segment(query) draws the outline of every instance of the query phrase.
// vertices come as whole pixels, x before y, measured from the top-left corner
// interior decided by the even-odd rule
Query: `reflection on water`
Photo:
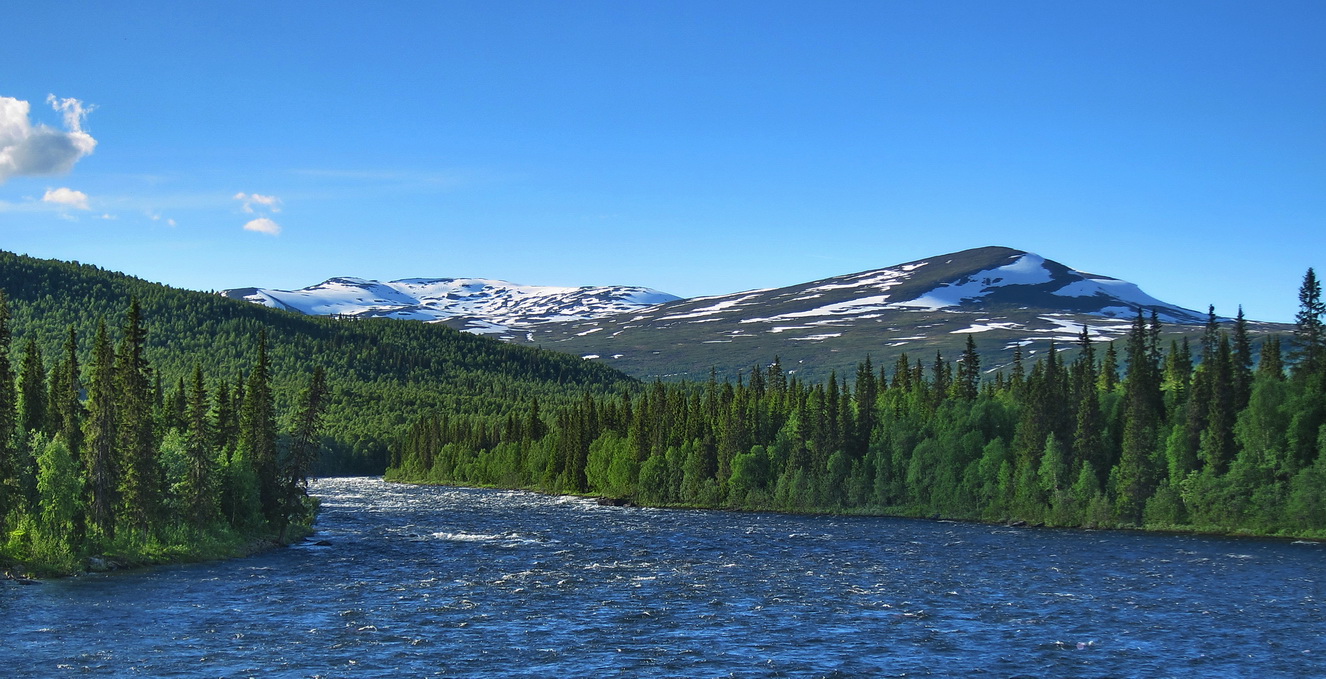
[[[1091,676],[1320,676],[1326,666],[1326,547],[1317,543],[1104,532],[1040,530],[926,521],[600,507],[590,500],[501,491],[388,485],[377,479],[327,479],[313,486],[324,501],[318,536],[332,546],[302,545],[241,560],[87,576],[0,590],[0,613],[8,623],[0,642],[9,676],[367,676],[544,677],[555,676]]]

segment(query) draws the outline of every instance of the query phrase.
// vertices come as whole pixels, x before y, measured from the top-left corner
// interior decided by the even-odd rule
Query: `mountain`
[[[605,286],[563,287],[521,285],[498,280],[475,278],[415,278],[386,282],[350,277],[338,277],[294,291],[254,288],[226,289],[221,295],[309,315],[330,315],[359,318],[377,317],[438,322],[476,334],[506,334],[527,329],[543,323],[583,321],[632,311],[680,299],[673,295],[637,286]]]
[[[302,315],[205,293],[173,288],[85,264],[39,259],[0,251],[0,287],[7,295],[12,315],[14,361],[29,338],[35,339],[48,366],[55,361],[71,324],[78,333],[81,365],[87,367],[97,321],[104,317],[115,341],[131,296],[140,300],[147,331],[147,357],[168,393],[199,364],[207,378],[209,392],[214,394],[220,379],[233,386],[255,363],[258,333],[267,331],[277,409],[289,415],[314,366],[324,366],[332,392],[324,429],[328,451],[318,473],[380,473],[385,466],[388,447],[398,439],[403,425],[425,414],[503,416],[512,412],[523,415],[533,397],[550,410],[587,392],[617,390],[634,380],[609,367],[572,356],[460,332],[438,324],[401,323],[385,319],[344,320]]]
[[[1190,334],[1204,326],[1207,314],[1157,300],[1130,282],[1078,270],[1030,252],[1003,247],[983,247],[791,286],[669,302],[633,313],[581,321],[543,324],[527,335],[509,337],[605,362],[640,378],[707,377],[711,368],[728,377],[779,356],[785,367],[817,380],[834,370],[844,376],[869,354],[877,365],[891,364],[901,352],[930,363],[938,350],[955,359],[969,336],[974,334],[987,371],[1008,364],[1017,345],[1032,356],[1053,341],[1061,348],[1076,341],[1085,325],[1093,341],[1109,341],[1125,335],[1140,308],[1148,316],[1154,310],[1170,334]],[[1283,330],[1271,324],[1254,324],[1254,330]]]
[[[878,365],[891,365],[901,353],[930,363],[938,350],[951,360],[961,352],[968,336],[974,336],[988,372],[1009,364],[1016,346],[1031,358],[1053,340],[1060,349],[1077,341],[1084,325],[1093,341],[1109,341],[1125,335],[1139,310],[1156,313],[1169,335],[1195,334],[1204,326],[1207,314],[1155,299],[1130,282],[1078,270],[1034,253],[1005,247],[983,247],[791,286],[685,299],[637,287],[555,288],[516,285],[484,279],[409,279],[387,283],[342,277],[295,292],[251,288],[227,291],[226,295],[310,314],[341,314],[439,321],[470,332],[574,354],[646,379],[707,378],[711,369],[728,378],[779,356],[785,368],[809,379],[823,379],[832,371],[847,375],[868,355]],[[1253,332],[1286,331],[1286,326],[1253,323]]]

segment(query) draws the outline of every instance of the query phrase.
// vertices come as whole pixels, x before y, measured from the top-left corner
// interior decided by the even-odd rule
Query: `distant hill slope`
[[[590,389],[616,388],[633,380],[612,368],[572,356],[502,342],[457,331],[441,325],[373,319],[350,321],[301,315],[200,292],[177,289],[79,263],[37,259],[0,251],[0,284],[11,300],[16,354],[27,337],[36,337],[50,365],[71,323],[77,328],[85,366],[98,317],[104,317],[116,335],[131,296],[141,299],[148,330],[148,358],[170,386],[200,363],[209,378],[224,377],[232,381],[256,359],[255,341],[261,327],[269,331],[277,404],[288,409],[315,364],[326,367],[333,392],[326,426],[335,451],[321,471],[381,471],[387,445],[400,433],[400,428],[425,412],[503,414],[537,396],[548,405]]]
[[[582,321],[625,312],[680,299],[674,295],[636,286],[603,286],[565,287],[520,285],[498,280],[471,278],[420,278],[383,282],[359,278],[341,277],[294,291],[254,288],[223,290],[222,295],[311,315],[336,315],[360,318],[377,317],[443,322],[452,327],[479,334],[506,334],[549,322]]]
[[[1060,345],[1075,341],[1085,324],[1094,341],[1112,340],[1125,334],[1138,310],[1155,311],[1171,333],[1192,333],[1206,323],[1206,314],[1157,300],[1129,282],[1076,270],[1033,253],[1002,247],[984,247],[787,287],[676,301],[635,312],[597,319],[539,325],[532,333],[512,334],[505,338],[591,357],[642,378],[706,377],[712,367],[726,377],[780,355],[784,366],[818,380],[834,369],[843,375],[869,354],[878,365],[892,362],[900,352],[930,362],[937,350],[955,359],[969,335],[974,333],[987,370],[1006,364],[1017,345],[1030,354],[1043,350],[1051,339]],[[1254,331],[1284,331],[1286,326],[1254,323]]]

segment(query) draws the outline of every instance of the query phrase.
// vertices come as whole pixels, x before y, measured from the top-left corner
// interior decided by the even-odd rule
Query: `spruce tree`
[[[49,391],[51,408],[48,410],[52,425],[63,438],[71,453],[77,459],[81,460],[84,440],[82,428],[84,416],[84,410],[81,398],[82,385],[77,345],[77,332],[71,324],[63,348],[63,355],[57,380],[53,380]],[[86,475],[86,467],[82,471]]]
[[[1315,375],[1322,369],[1326,351],[1326,332],[1323,328],[1323,316],[1326,312],[1326,304],[1323,304],[1321,286],[1313,269],[1308,268],[1299,291],[1300,309],[1296,316],[1296,327],[1294,333],[1297,349],[1295,353],[1296,361],[1294,375]]]
[[[320,366],[316,366],[308,384],[302,395],[295,419],[295,427],[291,435],[290,452],[285,467],[285,479],[289,486],[307,487],[307,478],[312,469],[321,448],[321,432],[322,418],[326,409],[329,392],[324,369]]]
[[[967,400],[973,400],[978,396],[980,379],[980,361],[973,336],[968,332],[965,349],[959,362],[957,384],[957,395],[961,398]]]
[[[1235,385],[1232,367],[1233,359],[1227,334],[1222,333],[1206,374],[1208,385],[1205,406],[1207,411],[1206,426],[1201,435],[1199,452],[1205,465],[1217,474],[1224,473],[1235,452],[1234,429],[1236,411],[1234,407]]]
[[[853,458],[858,459],[864,458],[867,452],[871,433],[874,429],[878,420],[876,409],[876,401],[878,397],[879,386],[869,354],[864,362],[858,366],[854,399],[856,406],[856,426],[853,438],[852,453]]]
[[[115,509],[118,505],[119,471],[118,451],[116,445],[118,426],[115,370],[115,357],[104,319],[100,319],[94,339],[91,360],[84,460],[87,482],[84,487],[85,505],[88,515],[88,524],[109,539],[115,536]]]
[[[239,444],[257,476],[260,502],[263,514],[270,521],[274,523],[280,515],[281,503],[280,483],[276,447],[277,436],[273,398],[270,383],[270,370],[266,329],[262,329],[259,336],[257,351],[257,362],[250,373],[245,390],[240,421]]]
[[[1101,393],[1108,393],[1114,391],[1119,382],[1119,372],[1116,345],[1112,340],[1106,348],[1098,375],[1098,388]]]
[[[1276,334],[1263,338],[1257,369],[1257,374],[1266,376],[1275,380],[1283,380],[1285,376],[1280,337]]]
[[[1232,370],[1234,406],[1235,411],[1240,411],[1247,407],[1251,393],[1253,378],[1253,352],[1246,317],[1240,304],[1235,322],[1233,339]]]
[[[1121,519],[1135,523],[1140,522],[1143,506],[1154,492],[1160,477],[1156,454],[1158,427],[1163,416],[1160,406],[1161,396],[1157,365],[1154,359],[1153,343],[1154,333],[1149,331],[1140,310],[1128,337],[1128,374],[1124,384],[1124,426],[1120,460],[1118,465],[1117,508]]]
[[[215,489],[214,472],[216,461],[213,445],[216,439],[208,415],[208,397],[200,365],[195,364],[184,407],[186,475],[180,494],[184,506],[188,512],[188,520],[196,527],[204,527],[216,518],[219,509],[215,499]]]
[[[117,400],[115,408],[118,420],[117,444],[120,461],[120,485],[121,519],[144,535],[150,531],[160,514],[164,476],[158,460],[152,371],[146,357],[146,331],[139,302],[136,297],[130,301],[119,349],[116,353]]]
[[[0,529],[5,528],[5,522],[13,511],[21,507],[23,497],[21,484],[22,468],[19,448],[15,446],[18,426],[17,398],[14,373],[10,361],[11,333],[9,323],[11,317],[7,297],[0,288]]]
[[[47,390],[47,378],[43,358],[35,340],[30,337],[25,343],[19,378],[19,431],[29,435],[33,433],[52,434],[48,415],[49,400]]]

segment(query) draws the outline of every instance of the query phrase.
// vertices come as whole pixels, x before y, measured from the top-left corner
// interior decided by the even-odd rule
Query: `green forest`
[[[315,465],[314,474],[380,474],[386,466],[388,449],[412,420],[432,411],[497,417],[536,398],[548,403],[560,402],[584,389],[613,389],[635,382],[617,370],[572,356],[475,336],[439,325],[383,319],[345,320],[299,315],[209,293],[177,289],[80,263],[38,259],[0,251],[0,286],[10,297],[15,351],[32,339],[45,357],[59,354],[72,325],[80,338],[92,338],[102,316],[122,314],[132,296],[138,298],[148,331],[144,348],[166,390],[178,393],[198,364],[207,376],[232,383],[241,381],[257,360],[257,336],[264,330],[268,334],[273,397],[279,413],[293,413],[300,394],[315,366],[325,370],[329,389],[322,455]],[[85,366],[91,351],[86,341],[78,349]]]
[[[1100,350],[1084,330],[1076,347],[1045,346],[1033,364],[1025,366],[1020,350],[1008,372],[983,373],[978,348],[969,334],[966,350],[953,362],[938,354],[930,362],[902,357],[890,368],[876,370],[867,357],[851,380],[834,375],[822,384],[806,384],[786,374],[776,359],[731,382],[655,384],[610,395],[587,393],[573,406],[541,411],[537,402],[500,418],[439,413],[416,420],[393,454],[388,480],[530,488],[548,492],[593,494],[651,505],[813,512],[857,512],[1069,526],[1124,527],[1326,537],[1326,345],[1320,284],[1310,269],[1301,288],[1296,330],[1284,353],[1280,336],[1266,336],[1255,348],[1241,310],[1233,322],[1219,322],[1213,308],[1201,338],[1162,345],[1160,320],[1140,310],[1127,337]]]
[[[636,381],[612,369],[573,356],[512,345],[435,325],[387,320],[350,321],[302,316],[208,293],[176,289],[90,266],[0,252],[0,545],[0,567],[26,573],[69,573],[89,567],[227,556],[298,537],[308,530],[316,503],[303,492],[308,475],[382,472],[391,446],[414,418],[433,411],[493,419],[538,401],[563,406],[584,391],[630,388]]]
[[[99,323],[89,344],[90,358],[85,369],[80,357],[80,337],[72,325],[49,371],[43,353],[31,337],[24,343],[17,367],[10,361],[10,312],[5,294],[0,290],[0,529],[0,564],[20,564],[29,572],[72,573],[98,561],[101,568],[173,560],[218,557],[243,553],[262,543],[280,543],[308,533],[317,505],[307,494],[307,477],[321,442],[320,425],[327,395],[325,373],[318,367],[309,375],[289,432],[278,432],[265,332],[255,337],[256,361],[244,382],[206,379],[197,364],[190,379],[171,392],[163,390],[160,375],[146,358],[146,329],[138,299],[131,299],[115,343],[105,323]]]

